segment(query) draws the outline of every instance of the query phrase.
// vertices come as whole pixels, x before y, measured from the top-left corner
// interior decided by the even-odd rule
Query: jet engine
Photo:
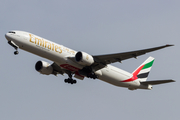
[[[78,63],[85,66],[89,66],[93,64],[94,62],[94,60],[92,56],[84,52],[80,52],[80,51],[76,53],[75,58]]]
[[[153,88],[152,85],[148,85],[148,89],[151,90]]]
[[[38,61],[35,65],[35,69],[42,74],[49,75],[53,73],[53,68],[49,63],[42,61]]]

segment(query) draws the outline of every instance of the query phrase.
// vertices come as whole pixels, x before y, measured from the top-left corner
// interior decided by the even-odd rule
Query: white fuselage
[[[30,33],[21,31],[16,31],[15,30],[16,34],[10,33],[6,33],[6,35],[5,35],[8,41],[13,41],[19,48],[37,55],[55,62],[57,64],[61,67],[65,69],[67,69],[73,72],[82,69],[84,66],[81,65],[76,62],[75,62],[71,60],[67,58],[69,57],[74,57],[77,52],[73,50],[63,46],[50,41]],[[110,65],[107,65],[107,66],[99,70],[101,74],[99,76],[98,74],[98,79],[107,82],[116,86],[125,87],[132,89],[138,89],[136,88],[143,89],[147,89],[147,86],[141,85],[138,79],[134,81],[126,82],[120,82],[129,79],[133,76],[132,74],[120,69]]]

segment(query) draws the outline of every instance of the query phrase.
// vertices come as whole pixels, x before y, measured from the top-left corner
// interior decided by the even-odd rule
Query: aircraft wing
[[[55,74],[53,75],[57,76],[57,74],[61,74],[64,75],[64,73],[68,74],[72,74],[70,73],[72,72],[66,69],[64,69],[59,66],[54,62],[54,63],[50,65],[53,67],[53,73],[51,74]],[[78,79],[83,80],[84,78],[85,77],[77,73],[76,72],[74,77]]]
[[[128,52],[119,53],[113,54],[101,55],[93,56],[93,57],[101,62],[101,63],[108,64],[116,62],[120,62],[127,59],[132,58],[136,58],[138,56],[145,54],[149,52],[155,51],[163,48],[172,46],[174,45],[163,45],[165,46],[161,46],[152,48],[139,50]]]
[[[144,85],[150,85],[148,84],[153,85],[164,84],[165,83],[174,82],[176,81],[169,79],[171,80],[165,80],[151,81],[145,81],[140,83]]]
[[[65,72],[63,69],[62,70],[60,66],[58,66],[55,62],[52,64],[51,65],[53,68],[54,72],[53,73],[54,75],[61,74],[63,75]]]
[[[172,45],[167,45],[169,44],[166,45],[157,47],[146,49],[139,50],[127,52],[112,54],[103,55],[99,55],[93,56],[93,57],[96,62],[92,65],[93,69],[97,70],[102,68],[106,66],[108,64],[116,62],[120,62],[124,60],[132,58],[136,58],[138,56],[145,54],[149,52],[151,52],[167,47],[174,46]]]

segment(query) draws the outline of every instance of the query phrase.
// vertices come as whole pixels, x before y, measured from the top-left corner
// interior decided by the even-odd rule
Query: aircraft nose
[[[5,37],[8,41],[10,41],[10,37],[9,33],[7,33],[6,32]]]

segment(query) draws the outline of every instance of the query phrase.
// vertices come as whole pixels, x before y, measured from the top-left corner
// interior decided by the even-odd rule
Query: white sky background
[[[49,1],[45,0],[40,1],[34,0],[29,1],[19,0],[2,0],[0,6],[0,35],[1,43],[0,52],[1,56],[0,63],[0,120],[7,120],[73,120],[99,120],[132,119],[144,120],[161,119],[171,120],[179,118],[180,103],[179,90],[179,55],[180,47],[179,43],[180,35],[180,2],[171,0],[131,0],[127,1],[113,0],[59,0],[57,1],[53,0]],[[21,50],[19,50],[20,54],[16,56],[13,53],[15,49],[8,45],[4,35],[10,30],[18,30],[27,31],[78,51],[84,51],[92,55],[116,53],[154,47],[167,44],[175,44],[175,46],[147,54],[136,59],[131,59],[113,65],[130,72],[137,68],[147,57],[152,56],[156,58],[152,69],[149,76],[148,80],[175,79],[175,83],[154,86],[153,90],[140,90],[130,91],[127,89],[114,86],[98,80],[86,79],[82,81],[78,80],[78,83],[74,85],[64,83],[64,80],[68,75],[56,77],[52,75],[48,76],[42,75],[35,71],[34,65],[39,59],[53,63],[45,59]]]

